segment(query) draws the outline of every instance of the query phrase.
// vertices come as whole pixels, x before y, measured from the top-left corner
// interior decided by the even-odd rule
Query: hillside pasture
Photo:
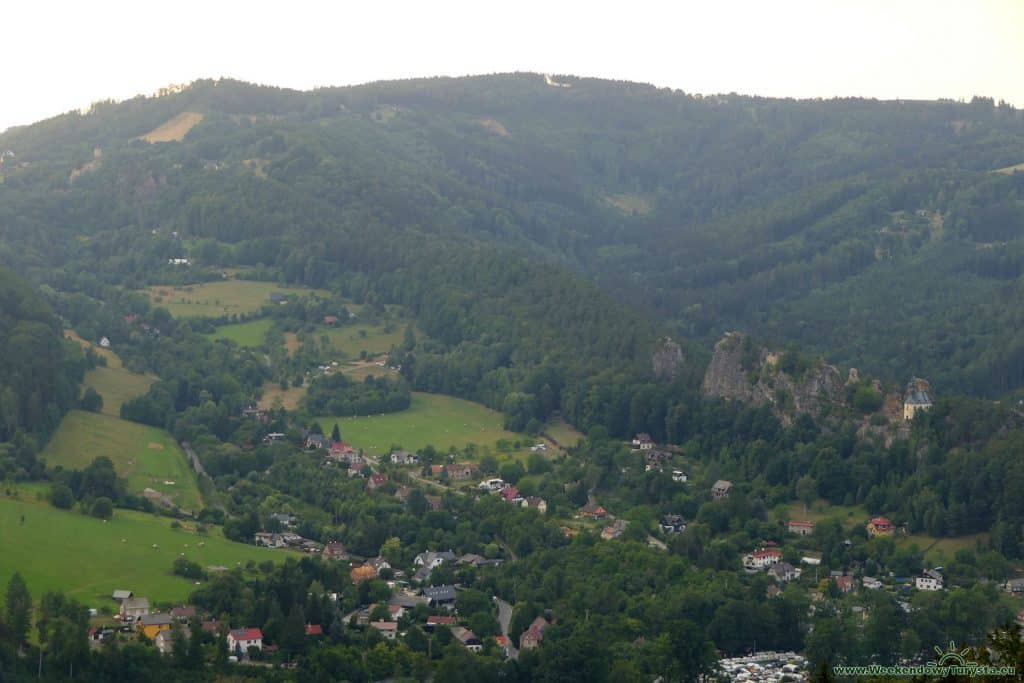
[[[97,457],[105,456],[111,459],[118,474],[126,479],[129,490],[140,495],[145,488],[150,488],[164,495],[182,509],[198,511],[203,505],[195,478],[185,454],[170,434],[163,430],[106,415],[75,410],[67,414],[41,455],[50,466],[59,465],[67,469],[84,469]]]
[[[329,434],[335,422],[339,424],[344,440],[372,455],[386,454],[395,443],[408,450],[418,450],[430,444],[439,450],[445,451],[452,446],[460,448],[472,443],[480,445],[493,445],[500,439],[517,440],[521,436],[503,429],[503,414],[479,404],[443,395],[414,392],[411,407],[404,411],[376,416],[339,418],[327,416],[316,418],[325,432]]]
[[[121,405],[128,400],[146,394],[150,386],[158,379],[153,375],[135,373],[125,369],[119,357],[112,350],[99,347],[82,339],[72,332],[68,332],[66,336],[84,346],[93,349],[97,354],[106,359],[107,365],[98,367],[86,373],[83,382],[83,390],[89,387],[94,388],[103,398],[102,413],[119,418]]]
[[[244,322],[219,326],[216,331],[207,335],[210,339],[229,339],[241,346],[254,347],[262,346],[267,333],[272,327],[273,321],[267,317]]]
[[[979,540],[984,546],[989,534],[981,533],[955,537],[935,537],[925,534],[896,535],[897,543],[901,548],[915,543],[919,550],[924,553],[925,561],[929,566],[940,566],[951,563],[955,558],[956,552],[963,549],[974,550]]]
[[[405,323],[395,324],[388,328],[384,325],[374,325],[362,323],[348,325],[336,328],[324,328],[317,331],[316,336],[326,335],[332,348],[337,352],[344,354],[349,359],[359,358],[364,350],[368,356],[375,356],[386,353],[394,346],[402,344],[404,337]]]
[[[264,303],[269,303],[270,292],[279,292],[288,296],[307,296],[313,294],[327,295],[323,290],[280,285],[276,283],[244,280],[224,280],[215,282],[176,287],[162,285],[152,286],[142,291],[154,305],[166,308],[175,318],[204,317],[218,317],[226,315],[243,315],[258,311]]]
[[[204,114],[197,112],[181,112],[151,131],[136,138],[151,143],[181,141],[192,128],[203,120]]]
[[[107,522],[75,512],[60,510],[38,500],[33,492],[21,490],[16,498],[0,495],[0,583],[4,586],[15,571],[22,573],[35,601],[46,591],[60,591],[93,607],[109,606],[117,610],[110,597],[114,589],[128,589],[157,603],[181,602],[196,588],[194,582],[171,574],[172,562],[181,555],[205,567],[218,566],[232,568],[250,561],[282,560],[288,553],[233,542],[224,538],[219,527],[211,527],[207,535],[199,535],[187,522],[182,529],[172,529],[170,519],[133,511],[116,510],[113,518]]]
[[[263,410],[268,410],[276,407],[276,401],[280,399],[282,407],[288,410],[293,410],[297,409],[301,398],[306,394],[306,387],[290,387],[287,389],[281,389],[279,383],[273,382],[265,382],[262,388],[263,392],[261,399],[258,402],[258,407]]]

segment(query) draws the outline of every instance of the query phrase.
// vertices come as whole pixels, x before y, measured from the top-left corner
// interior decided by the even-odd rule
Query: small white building
[[[673,470],[672,475],[672,481],[679,483],[686,483],[688,480],[688,476],[683,471],[679,470]]]
[[[943,590],[944,579],[941,573],[935,570],[927,570],[921,575],[915,578],[915,586],[918,590],[935,591]]]
[[[111,348],[111,343],[108,337],[102,336],[99,342],[100,347],[105,348]]]

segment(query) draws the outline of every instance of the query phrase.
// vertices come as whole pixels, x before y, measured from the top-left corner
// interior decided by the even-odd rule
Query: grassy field
[[[914,534],[903,536],[897,536],[897,543],[901,546],[908,546],[913,543],[917,545],[920,550],[925,551],[925,561],[931,565],[938,566],[947,564],[954,560],[957,551],[963,549],[974,550],[978,539],[985,543],[988,534],[982,533],[956,537],[938,538],[923,534]]]
[[[650,202],[645,198],[636,194],[627,194],[615,194],[606,196],[605,200],[617,209],[622,213],[628,215],[643,215],[649,213],[651,209]]]
[[[92,387],[103,396],[103,414],[119,417],[121,404],[130,399],[145,394],[151,385],[157,378],[152,375],[134,373],[125,369],[119,357],[113,351],[96,346],[82,339],[72,332],[68,332],[67,336],[86,347],[91,348],[98,354],[106,359],[108,365],[99,367],[86,373],[83,383],[83,388]]]
[[[259,408],[265,410],[270,409],[275,407],[276,399],[280,398],[282,407],[289,410],[295,410],[298,406],[300,398],[305,395],[306,391],[305,387],[290,387],[286,390],[282,390],[279,383],[273,382],[266,382],[263,386],[263,395],[258,404]]]
[[[141,291],[150,298],[154,305],[164,307],[175,317],[181,318],[194,317],[217,317],[225,315],[252,313],[266,303],[271,292],[279,292],[291,296],[303,296],[315,293],[325,295],[325,291],[279,285],[271,282],[262,282],[242,280],[225,280],[223,281],[191,285],[179,288],[168,286],[154,286]]]
[[[415,450],[430,444],[440,450],[446,450],[451,446],[462,447],[470,443],[493,445],[500,438],[515,440],[518,435],[504,430],[502,414],[475,403],[447,396],[414,392],[411,407],[405,411],[377,416],[348,418],[317,417],[326,434],[330,432],[335,422],[339,424],[344,439],[353,445],[375,455],[388,452],[391,445],[397,444],[406,449]]]
[[[805,513],[803,504],[798,502],[790,503],[788,507],[789,519],[796,520],[819,522],[825,519],[835,518],[839,520],[846,529],[865,523],[871,516],[863,506],[841,506],[829,505],[824,499],[813,502]]]
[[[543,430],[543,433],[552,439],[563,448],[567,448],[575,446],[578,440],[585,436],[563,420],[559,420],[546,425]]]
[[[268,318],[261,318],[241,323],[219,326],[216,331],[208,335],[212,339],[229,339],[242,346],[257,347],[262,346],[266,335],[272,326],[273,321]]]
[[[171,529],[171,520],[138,512],[117,510],[113,519],[107,522],[69,511],[63,511],[36,500],[35,494],[22,491],[17,499],[0,495],[0,585],[5,585],[14,571],[19,571],[26,580],[33,597],[37,601],[45,591],[60,590],[92,607],[113,606],[110,596],[114,589],[128,589],[155,602],[183,601],[195,587],[194,582],[170,574],[172,562],[181,554],[205,567],[216,566],[234,567],[249,561],[283,560],[287,553],[233,542],[224,539],[218,527],[211,528],[207,536],[198,536],[191,528]]]
[[[186,456],[167,431],[100,414],[77,411],[69,412],[41,455],[49,465],[60,465],[66,468],[81,469],[88,466],[96,456],[104,455],[111,459],[119,475],[127,479],[129,489],[137,494],[148,487],[166,495],[182,509],[197,510],[201,507],[201,500],[197,485]]]
[[[202,121],[204,117],[202,113],[194,112],[181,112],[148,133],[137,138],[152,143],[178,141],[182,140],[192,127]]]
[[[326,334],[333,348],[337,351],[345,354],[347,358],[358,358],[361,352],[365,350],[368,355],[373,356],[388,352],[392,347],[402,343],[404,336],[405,323],[393,324],[394,330],[386,332],[383,325],[372,325],[360,323],[336,328],[325,328],[316,335]]]

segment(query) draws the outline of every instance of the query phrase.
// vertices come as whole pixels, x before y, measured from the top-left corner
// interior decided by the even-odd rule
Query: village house
[[[803,555],[800,560],[801,564],[806,564],[810,566],[820,566],[822,558],[820,553],[808,552]]]
[[[683,516],[676,514],[666,514],[662,516],[659,527],[665,534],[678,534],[684,532],[687,526]]]
[[[308,637],[317,637],[323,635],[323,629],[321,625],[315,624],[307,624],[305,628],[305,635]]]
[[[353,459],[359,456],[359,451],[346,442],[341,442],[331,441],[328,450],[328,457],[333,460],[343,462],[352,463]]]
[[[456,597],[456,592],[453,586],[438,586],[434,587],[427,587],[422,589],[423,596],[427,598],[431,607],[440,607],[450,610],[455,607]]]
[[[123,621],[131,622],[145,615],[149,614],[150,606],[147,598],[133,598],[135,597],[122,600],[119,613]]]
[[[1017,594],[1024,593],[1024,578],[1016,578],[1005,581],[1002,587],[1007,593]]]
[[[286,544],[281,534],[266,532],[257,532],[254,536],[255,544],[272,548],[278,548],[285,547]]]
[[[133,591],[128,590],[121,589],[113,591],[112,598],[116,601],[120,603],[127,599],[134,597]]]
[[[524,499],[521,504],[524,508],[534,509],[541,514],[546,514],[548,507],[546,501],[542,498],[534,496],[531,496]]]
[[[375,473],[370,476],[367,482],[367,488],[370,490],[375,490],[385,485],[388,481],[388,475],[383,473]]]
[[[372,567],[378,576],[379,576],[381,572],[387,569],[391,569],[390,563],[382,557],[378,556],[367,561],[366,565]]]
[[[654,447],[654,441],[648,433],[638,433],[632,442],[633,450],[652,450]]]
[[[136,629],[142,632],[148,639],[154,639],[159,632],[170,630],[173,620],[169,614],[148,614],[140,616],[135,623]]]
[[[834,577],[834,579],[839,590],[843,593],[848,593],[854,591],[854,577],[845,574],[840,576]]]
[[[940,571],[932,569],[923,571],[922,575],[915,578],[915,585],[918,590],[938,591],[943,589],[944,578]]]
[[[520,636],[519,647],[522,650],[537,648],[543,640],[545,630],[549,626],[549,622],[542,617],[538,616]]]
[[[429,507],[433,511],[438,511],[442,509],[442,499],[440,496],[430,495],[425,495],[425,498]]]
[[[226,637],[229,651],[239,656],[247,654],[249,648],[254,647],[262,651],[263,649],[263,635],[260,628],[242,628],[230,630]]]
[[[750,573],[765,569],[780,562],[783,554],[779,548],[761,548],[744,556],[743,563],[745,570]]]
[[[543,453],[547,452],[547,443],[541,442],[530,447],[530,452],[538,452]]]
[[[679,470],[673,470],[672,475],[672,481],[678,483],[685,483],[688,481],[688,477],[683,471]]]
[[[392,464],[403,465],[415,465],[419,464],[419,457],[417,454],[401,450],[396,450],[390,454],[390,460]]]
[[[173,650],[173,632],[170,630],[164,630],[157,633],[153,640],[157,650],[162,655],[170,655]]]
[[[620,537],[625,531],[628,526],[629,522],[625,520],[617,519],[613,523],[602,530],[601,538],[605,540],[612,540]]]
[[[795,567],[786,562],[779,562],[768,568],[768,574],[778,582],[783,583],[791,581],[797,578],[798,572]]]
[[[873,577],[867,576],[863,576],[861,582],[862,586],[866,589],[873,590],[878,590],[882,588],[883,584],[879,579]]]
[[[516,505],[521,505],[524,500],[517,487],[507,486],[498,493],[506,502]]]
[[[502,635],[494,636],[495,642],[501,650],[504,657],[509,658],[512,654],[512,647],[511,640],[506,636]]]
[[[111,348],[111,343],[108,337],[104,336],[99,340],[99,345],[103,348]]]
[[[309,434],[305,441],[305,447],[310,450],[319,449],[323,449],[327,444],[327,439],[321,434]]]
[[[414,558],[414,565],[424,567],[429,569],[433,569],[439,566],[445,562],[454,562],[457,558],[450,549],[449,551],[426,551],[419,554]]]
[[[595,502],[590,502],[580,508],[579,513],[582,517],[594,519],[603,519],[608,515],[607,511],[600,505]]]
[[[425,627],[428,632],[433,632],[436,626],[441,625],[449,627],[453,626],[456,622],[456,617],[452,616],[432,615],[427,617],[426,625]]]
[[[478,466],[472,463],[455,463],[457,464],[448,465],[446,469],[449,477],[453,481],[464,481],[475,477],[479,470]]]
[[[283,304],[287,304],[287,297],[283,293],[274,291],[276,292],[270,292],[268,296],[268,300],[272,303]]]
[[[438,464],[434,464],[430,466],[429,472],[431,476],[435,478],[440,478],[445,472],[445,466]]]
[[[322,321],[325,326],[331,327],[335,326],[338,322],[337,316],[329,315],[324,316]]]
[[[886,517],[882,516],[877,516],[869,520],[866,527],[869,537],[888,536],[893,534],[895,528],[891,521]]]
[[[728,498],[731,492],[733,485],[730,481],[724,480],[719,480],[712,486],[711,493],[713,499],[718,500]]]
[[[788,523],[788,532],[801,536],[807,536],[812,534],[815,526],[814,522],[806,521],[797,521],[793,520]]]
[[[298,518],[293,515],[285,513],[275,513],[270,516],[284,528],[290,528],[298,524]]]
[[[645,471],[649,472],[652,471],[662,472],[666,461],[670,458],[670,454],[664,451],[656,450],[644,450],[645,467]]]
[[[492,492],[491,493],[500,491],[508,485],[501,478],[491,478],[480,482],[477,486],[478,489],[482,491]]]
[[[483,647],[482,641],[470,630],[460,626],[453,626],[451,630],[453,637],[470,651],[476,653],[482,651]]]
[[[280,441],[284,440],[286,435],[284,433],[276,432],[271,432],[266,435],[263,439],[263,443],[271,443]]]
[[[197,611],[195,607],[189,606],[174,607],[170,612],[170,616],[177,621],[184,623],[197,616]]]
[[[398,628],[398,623],[393,621],[372,621],[369,625],[380,633],[381,636],[387,640],[395,640]]]
[[[340,561],[349,559],[350,556],[345,547],[341,542],[335,541],[331,541],[326,544],[322,554],[325,559]]]
[[[411,487],[407,485],[400,485],[397,489],[393,495],[401,501],[401,502],[406,503],[412,491]]]

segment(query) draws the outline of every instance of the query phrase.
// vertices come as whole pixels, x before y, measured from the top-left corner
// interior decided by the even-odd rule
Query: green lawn
[[[502,414],[476,403],[442,395],[414,392],[411,407],[405,411],[377,416],[346,418],[322,417],[316,418],[328,435],[336,421],[339,425],[344,439],[353,445],[375,455],[386,453],[392,444],[397,444],[406,449],[415,450],[430,444],[440,450],[446,450],[451,446],[462,447],[470,443],[493,445],[500,438],[516,439],[522,437],[504,430]]]
[[[263,304],[269,302],[270,292],[280,292],[289,296],[305,296],[313,294],[327,295],[325,291],[289,286],[283,286],[275,283],[232,279],[209,283],[190,285],[179,288],[171,286],[153,286],[141,292],[149,297],[154,305],[166,308],[175,317],[218,317],[224,315],[252,313],[260,309]]]
[[[23,490],[17,500],[0,495],[0,585],[5,585],[14,571],[19,571],[25,579],[34,599],[38,601],[44,591],[60,590],[92,607],[113,606],[110,596],[114,589],[128,589],[155,602],[183,601],[195,587],[194,582],[170,574],[172,562],[181,554],[205,567],[216,566],[234,567],[249,561],[282,560],[287,553],[229,541],[223,538],[219,527],[212,527],[207,536],[199,536],[191,529],[171,530],[171,520],[143,513],[116,510],[114,518],[106,522],[74,512],[60,510],[37,500],[33,493]]]
[[[192,471],[185,455],[169,433],[163,430],[104,415],[75,410],[68,413],[41,455],[49,465],[60,465],[69,469],[82,469],[89,465],[96,456],[105,455],[112,460],[119,475],[127,479],[129,489],[137,494],[147,487],[168,495],[180,508],[197,511],[201,506],[200,494]]]
[[[262,318],[240,323],[219,326],[216,331],[206,336],[212,339],[230,339],[241,346],[258,347],[263,345],[266,334],[272,326],[273,322],[270,318]]]
[[[394,346],[399,345],[403,342],[406,323],[392,323],[393,329],[389,332],[385,330],[385,325],[373,325],[361,323],[334,328],[326,328],[318,329],[315,336],[325,335],[329,338],[331,346],[337,351],[344,354],[348,358],[359,358],[360,352],[365,351],[368,355],[373,356],[388,352]]]

